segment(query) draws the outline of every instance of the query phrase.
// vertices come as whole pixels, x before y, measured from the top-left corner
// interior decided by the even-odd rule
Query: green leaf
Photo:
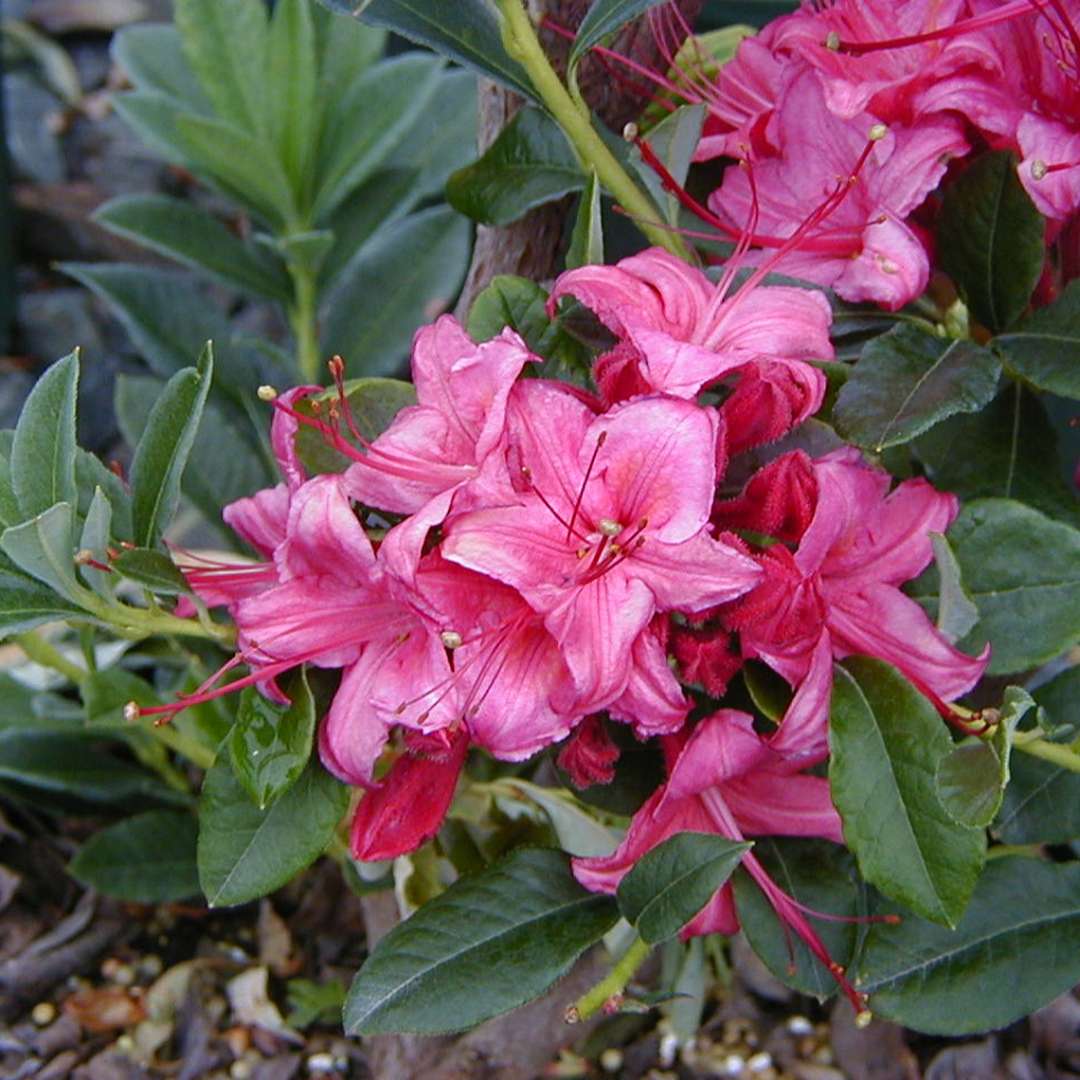
[[[592,171],[581,197],[566,258],[566,268],[571,269],[585,265],[604,264],[604,249],[601,212],[600,185],[596,172]]]
[[[377,378],[353,379],[345,384],[346,396],[354,422],[364,439],[373,440],[387,428],[401,409],[416,403],[416,393],[412,384],[400,380]],[[296,449],[302,464],[313,474],[343,472],[351,463],[350,459],[327,444],[318,432],[306,426],[300,426],[296,436]],[[327,401],[336,397],[336,391],[332,390],[297,403],[298,411],[306,415],[311,415],[313,401]]]
[[[990,861],[955,932],[907,916],[897,925],[875,924],[870,927],[858,966],[855,985],[870,995],[870,1007],[876,1014],[925,1033],[959,1035],[1004,1027],[1042,1006],[1080,981],[1080,863],[1053,864],[1033,859],[1012,857]]]
[[[376,64],[360,76],[334,105],[320,144],[318,173],[319,185],[314,201],[313,219],[321,221],[335,210],[364,180],[370,177],[416,122],[421,118],[434,97],[441,80],[442,62],[428,55],[412,53]]]
[[[29,579],[19,578],[0,572],[0,638],[24,631],[47,622],[76,617],[84,614],[79,608],[58,596],[53,590],[44,588]]]
[[[659,4],[663,0],[594,0],[577,30],[567,65],[573,69],[590,49],[631,20],[636,18]]]
[[[89,552],[97,562],[107,566],[109,562],[108,549],[110,545],[112,510],[111,505],[103,490],[98,486],[86,515],[78,546],[80,552]],[[115,575],[107,571],[97,569],[84,564],[80,569],[83,580],[101,597],[111,603],[115,588]]]
[[[130,473],[133,496],[133,519],[136,543],[143,547],[156,547],[179,502],[181,478],[198,431],[213,374],[213,349],[208,341],[200,358],[198,369],[190,368],[178,372],[166,385],[150,414],[146,428],[135,450]]]
[[[835,667],[830,733],[829,779],[833,800],[843,822],[845,841],[856,857],[864,879],[925,917],[951,927],[960,918],[980,873],[985,853],[985,836],[981,831],[954,824],[939,801],[934,780],[940,763],[954,747],[943,722],[929,702],[895,669],[881,661],[858,657]]]
[[[680,831],[646,853],[622,879],[617,892],[619,908],[624,917],[635,926],[641,938],[649,944],[656,944],[676,935],[681,928],[698,914],[727,880],[752,844],[738,843],[714,834]]]
[[[939,762],[935,780],[938,798],[949,815],[957,824],[984,829],[994,819],[1002,800],[1006,775],[1006,767],[993,746],[988,742],[978,738],[964,741]]]
[[[561,789],[543,787],[515,777],[495,782],[491,788],[506,792],[511,796],[527,798],[538,805],[550,821],[562,850],[572,855],[582,857],[600,857],[610,855],[618,845],[619,837],[584,809],[570,793]]]
[[[498,15],[485,0],[456,0],[452,5],[440,0],[372,0],[363,10],[364,21],[390,30],[452,59],[516,91],[527,98],[535,98],[529,77],[521,66],[508,56],[503,46]],[[321,0],[333,10],[352,13],[357,5],[351,0]]]
[[[1075,732],[1080,731],[1080,666],[1072,666],[1039,686],[1033,693],[1034,701],[1047,715],[1039,721],[1049,729],[1065,728]]]
[[[309,0],[278,0],[274,7],[267,44],[265,71],[266,100],[263,104],[270,129],[278,147],[279,157],[300,203],[307,191],[314,147],[319,128],[318,76],[314,19]]]
[[[465,272],[469,246],[469,225],[447,207],[437,207],[406,217],[392,229],[379,232],[342,271],[322,306],[322,353],[343,355],[350,373],[369,375],[391,374],[405,358],[415,331],[449,306],[457,292]]]
[[[87,726],[99,728],[113,728],[133,730],[133,726],[124,716],[124,707],[133,701],[144,708],[161,704],[161,699],[152,686],[136,674],[117,666],[93,672],[78,686],[85,713],[85,722]]]
[[[122,576],[139,584],[152,592],[162,595],[173,595],[192,592],[183,575],[168,555],[156,550],[145,548],[124,549],[112,563],[114,571]]]
[[[1040,389],[1074,399],[1080,399],[1080,281],[1072,281],[1052,304],[1038,309],[1013,332],[997,336],[991,344],[1003,353],[1008,366]]]
[[[388,35],[384,30],[364,25],[354,18],[333,14],[327,7],[316,4],[310,6],[315,28],[319,57],[318,64],[320,80],[318,98],[324,107],[331,107],[333,96],[341,92],[341,88],[373,64],[384,52]]]
[[[235,723],[228,738],[233,774],[261,811],[275,801],[297,781],[311,756],[315,726],[315,705],[306,679],[302,673],[285,684],[284,691],[292,704],[284,705],[271,702],[253,687],[246,688],[242,693]]]
[[[305,978],[292,978],[287,983],[289,1011],[286,1022],[289,1027],[302,1030],[320,1021],[336,1027],[339,1023],[347,992],[345,984],[337,979],[321,984]]]
[[[75,468],[76,482],[79,494],[78,503],[78,513],[84,517],[89,514],[91,504],[99,488],[107,498],[112,511],[111,531],[114,539],[130,541],[132,535],[130,497],[120,477],[89,452],[76,447]]]
[[[706,113],[705,105],[688,105],[679,108],[665,118],[650,131],[648,140],[650,145],[675,180],[681,184],[685,183],[693,156],[699,142]],[[657,173],[643,161],[639,149],[630,149],[630,158],[642,182],[670,225],[678,225],[681,206],[676,196],[665,189]]]
[[[112,58],[127,74],[132,84],[140,90],[151,91],[175,100],[176,104],[189,111],[207,114],[211,113],[211,104],[184,56],[181,37],[175,26],[164,24],[144,24],[125,27],[114,35],[111,47]],[[120,101],[131,95],[122,95]]]
[[[77,351],[56,362],[38,379],[24,405],[14,435],[9,463],[12,487],[24,519],[39,514],[59,502],[76,503],[75,471],[76,429],[75,424],[77,391],[79,375],[79,356]]]
[[[977,415],[954,416],[916,440],[915,451],[935,485],[969,500],[992,495],[1016,498],[1052,516],[1080,526],[1080,505],[1062,476],[1058,440],[1040,398],[1018,383],[1007,385],[1000,395]]]
[[[198,870],[201,887],[211,906],[233,906],[266,895],[310,865],[325,849],[348,805],[348,788],[332,777],[313,760],[293,786],[264,811],[256,807],[229,767],[228,755],[221,754],[206,775],[199,805]]]
[[[100,831],[84,844],[68,867],[69,872],[83,884],[107,895],[130,901],[153,903],[185,899],[200,894],[195,857],[197,829],[195,818],[190,813],[156,810],[134,816]]]
[[[154,776],[141,768],[105,753],[86,740],[73,738],[70,734],[9,729],[0,733],[0,780],[9,780],[28,787],[73,797],[86,802],[103,805],[120,804],[130,807],[134,800],[149,800],[176,805],[186,805],[188,798],[163,784]]]
[[[266,9],[260,0],[175,0],[175,22],[182,38],[184,54],[219,116],[248,132],[255,132],[265,127],[267,93],[267,47],[268,29]]]
[[[1015,157],[1007,151],[985,152],[946,188],[937,231],[937,247],[942,268],[951,276],[976,320],[995,333],[1009,329],[1023,313],[1041,273],[1045,256],[1044,221],[1018,179]]]
[[[93,220],[110,231],[130,239],[194,269],[206,272],[226,283],[271,299],[287,302],[291,300],[292,292],[288,276],[280,265],[239,239],[214,217],[190,202],[161,195],[130,195],[112,199],[94,213]]]
[[[1001,366],[995,354],[971,342],[938,338],[908,324],[902,324],[867,343],[850,377],[841,388],[832,415],[839,433],[860,446],[878,452],[910,441],[948,417],[959,413],[978,412],[995,397]]]
[[[978,653],[988,641],[992,645],[988,674],[1021,672],[1052,659],[1080,638],[1080,532],[1010,499],[983,499],[966,505],[948,533],[969,594],[981,614],[978,625],[959,646],[967,653]]]
[[[520,110],[483,155],[475,162],[455,172],[446,183],[446,197],[452,206],[474,220],[491,225],[507,225],[538,206],[584,188],[588,180],[560,127],[540,109],[526,107]]]
[[[395,1032],[435,1034],[468,1028],[539,996],[568,971],[575,959],[616,923],[618,912],[613,898],[587,892],[573,879],[567,855],[553,850],[519,849],[501,862],[476,875],[461,878],[381,939],[354,980],[345,1006],[345,1030],[350,1035]]]
[[[852,855],[838,845],[821,840],[763,838],[756,841],[754,854],[775,883],[801,905],[838,919],[810,920],[833,961],[847,968],[854,957],[861,927],[852,920],[861,914],[861,886]],[[825,966],[816,958],[804,942],[782,923],[768,899],[746,870],[740,867],[732,877],[739,922],[752,949],[781,983],[822,1000],[837,992],[837,983]]]
[[[971,601],[964,588],[959,564],[950,544],[944,535],[939,533],[930,533],[939,583],[937,621],[937,630],[951,643],[955,643],[971,631],[978,621],[979,615],[977,606]]]
[[[20,570],[43,583],[66,599],[79,604],[91,596],[76,579],[73,546],[73,515],[70,503],[59,503],[23,524],[6,530],[0,536],[0,548]]]
[[[11,481],[11,474],[8,453],[0,453],[0,529],[21,523],[24,518],[18,504]]]
[[[1066,844],[1080,839],[1080,774],[1020,752],[1014,755],[1010,767],[1010,781],[1005,790],[998,816],[992,831],[1003,843],[1020,845],[1033,844]]]

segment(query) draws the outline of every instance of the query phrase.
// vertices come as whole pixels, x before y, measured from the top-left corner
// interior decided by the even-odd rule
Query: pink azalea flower
[[[726,708],[702,720],[685,742],[679,737],[668,738],[669,778],[635,814],[624,840],[611,856],[573,859],[574,876],[589,890],[614,894],[623,876],[652,848],[671,836],[683,831],[712,833],[737,841],[756,835],[820,837],[842,844],[842,823],[831,802],[827,779],[799,774],[799,767],[780,755],[754,731],[750,715]],[[742,864],[767,897],[783,922],[792,928],[835,977],[858,1011],[864,1007],[861,999],[834,964],[797,903],[774,883],[752,852],[743,855]],[[734,934],[739,927],[732,888],[726,883],[679,934],[683,939],[711,933]]]
[[[747,221],[757,220],[750,239],[760,248],[781,247],[802,227],[808,209],[836,200],[827,217],[773,264],[772,269],[834,288],[840,296],[851,301],[872,300],[894,310],[924,292],[930,273],[925,247],[906,220],[944,176],[949,158],[968,152],[959,120],[937,115],[911,128],[897,128],[876,141],[866,158],[868,139],[879,125],[876,117],[865,113],[844,121],[829,111],[816,73],[808,69],[796,73],[785,89],[776,117],[778,153],[753,162],[752,177],[744,169],[728,168],[721,187],[709,198],[709,208],[736,231]],[[838,185],[848,185],[843,199],[835,199]]]
[[[805,360],[831,358],[834,352],[829,337],[831,311],[826,298],[816,291],[785,286],[755,287],[749,283],[731,297],[725,284],[714,285],[703,273],[656,247],[611,266],[588,266],[566,272],[557,279],[548,305],[553,307],[563,295],[571,294],[592,309],[606,326],[622,338],[623,345],[597,363],[597,383],[610,399],[616,385],[629,392],[657,391],[692,399],[703,387],[738,372],[743,382],[765,383],[776,396],[764,410],[759,396],[754,423],[734,414],[729,437],[740,450],[758,440],[774,439],[819,409],[824,392],[825,376]],[[740,398],[728,409],[737,410]]]
[[[756,590],[729,610],[727,625],[739,631],[744,655],[760,658],[798,689],[771,745],[780,752],[824,753],[833,661],[854,654],[876,657],[894,665],[941,707],[971,689],[985,669],[990,650],[973,658],[952,647],[935,628],[921,607],[901,592],[899,586],[919,574],[933,558],[929,533],[946,531],[959,509],[956,497],[938,492],[923,479],[904,481],[889,495],[890,478],[884,471],[866,466],[855,448],[843,448],[813,462],[800,453],[791,456],[805,473],[800,490],[812,479],[816,492],[814,512],[794,552],[780,542],[766,549],[760,560],[766,577]],[[751,520],[740,510],[736,522],[745,525]]]
[[[577,711],[594,712],[622,699],[627,712],[647,709],[633,716],[639,731],[672,730],[686,711],[658,642],[642,637],[655,614],[673,610],[697,611],[742,594],[753,584],[758,573],[749,560],[709,537],[707,523],[715,482],[716,416],[687,402],[668,398],[641,398],[596,417],[579,399],[554,384],[529,380],[516,386],[508,413],[508,450],[520,488],[517,505],[474,511],[450,518],[440,550],[445,558],[502,582],[519,592],[555,640],[574,681]]]

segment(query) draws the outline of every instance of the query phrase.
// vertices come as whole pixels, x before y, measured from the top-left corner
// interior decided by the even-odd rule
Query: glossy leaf
[[[682,927],[697,915],[729,877],[752,844],[738,843],[716,834],[681,832],[670,837],[646,853],[623,878],[617,892],[619,907],[624,917],[635,926],[642,939],[651,945],[675,936]]]
[[[409,216],[390,229],[377,234],[342,271],[323,305],[322,353],[343,355],[350,375],[390,375],[405,358],[415,331],[452,303],[464,276],[469,250],[469,225],[446,207],[437,207]]]
[[[946,188],[937,231],[937,248],[942,267],[953,279],[975,319],[994,333],[1009,329],[1023,313],[1041,273],[1045,256],[1044,222],[1016,175],[1016,159],[1007,150],[981,154]]]
[[[876,924],[870,926],[854,980],[859,989],[870,994],[870,1008],[878,1015],[929,1034],[960,1035],[1003,1027],[1044,1005],[1080,980],[1080,867],[1079,863],[1053,864],[1034,859],[1010,857],[990,861],[955,932],[905,915],[898,925]]]
[[[363,8],[365,22],[388,29],[454,60],[516,91],[527,98],[534,96],[528,76],[519,64],[508,56],[503,46],[498,16],[485,0],[456,0],[452,5],[440,0],[373,0]],[[352,13],[357,5],[351,0],[321,0],[333,10]]]
[[[587,179],[559,125],[537,108],[524,108],[518,112],[480,159],[456,172],[449,178],[446,188],[447,200],[459,211],[476,221],[493,225],[505,225],[516,220],[532,209],[585,187]]]
[[[950,927],[960,918],[983,865],[985,836],[980,830],[955,825],[939,801],[934,780],[940,763],[954,747],[943,722],[929,702],[895,669],[881,661],[858,657],[836,667],[830,723],[830,783],[833,800],[843,820],[845,841],[856,857],[863,878],[923,916]]]
[[[289,789],[301,775],[311,755],[315,725],[315,705],[305,677],[301,674],[287,682],[283,688],[292,703],[287,705],[271,702],[252,686],[242,693],[235,723],[228,738],[233,774],[262,811]]]
[[[1011,333],[1000,335],[991,344],[1003,353],[1008,366],[1040,389],[1074,399],[1080,399],[1080,281],[1072,281],[1054,302],[1037,310]]]
[[[202,270],[231,285],[286,303],[292,296],[291,286],[284,268],[239,239],[214,217],[187,201],[160,195],[132,195],[114,198],[94,213],[93,220],[110,231],[130,239],[196,270]]]
[[[861,888],[853,857],[841,846],[821,840],[769,838],[756,840],[754,853],[775,883],[787,894],[812,911],[840,918],[814,919],[809,919],[833,960],[846,968],[851,962],[861,932],[858,923],[849,921],[861,913]],[[776,978],[799,992],[823,999],[837,992],[836,980],[802,941],[782,923],[763,892],[743,868],[738,869],[732,879],[740,925],[751,947]]]
[[[573,879],[567,855],[551,849],[519,849],[501,862],[477,874],[460,879],[381,939],[361,969],[351,988],[345,1007],[345,1030],[351,1035],[396,1032],[435,1034],[467,1028],[538,997],[568,971],[575,959],[615,924],[618,914],[613,898],[587,892]]]
[[[604,38],[618,30],[629,21],[640,16],[664,0],[594,0],[577,30],[568,63],[573,68],[593,46],[602,42]]]
[[[566,258],[566,268],[570,269],[586,265],[604,264],[604,247],[601,212],[600,185],[595,171],[590,173],[589,179],[581,196]]]
[[[130,473],[133,496],[132,509],[136,543],[147,548],[156,547],[179,502],[181,478],[197,434],[213,375],[213,349],[208,342],[200,358],[198,369],[190,368],[178,372],[166,385],[150,413],[146,428],[135,450]]]
[[[198,867],[200,884],[210,906],[230,906],[246,902],[272,892],[311,864],[325,849],[348,805],[348,789],[313,760],[292,787],[264,811],[256,807],[229,767],[228,754],[221,754],[206,775],[199,805]]]
[[[902,324],[869,342],[840,391],[833,410],[833,420],[840,433],[860,446],[877,452],[906,443],[951,415],[979,411],[995,397],[1001,366],[994,353],[971,342],[938,338],[908,324]]]
[[[411,383],[393,379],[366,378],[351,380],[345,384],[347,401],[357,428],[363,437],[372,441],[388,427],[400,409],[416,403],[416,393]],[[309,427],[301,426],[296,437],[296,449],[302,463],[312,473],[342,472],[349,466],[350,459],[327,444],[320,433]],[[311,399],[298,403],[298,411],[306,415],[311,415]],[[324,400],[336,395],[336,391],[327,391],[323,396]]]
[[[24,519],[39,514],[60,501],[75,505],[77,496],[74,468],[76,441],[75,415],[79,372],[79,352],[74,352],[55,363],[38,379],[24,405],[14,434],[9,463],[12,488]]]
[[[82,847],[68,866],[69,872],[83,884],[109,896],[144,903],[158,903],[198,896],[200,891],[195,859],[197,828],[193,814],[158,809],[131,817],[95,833]]]

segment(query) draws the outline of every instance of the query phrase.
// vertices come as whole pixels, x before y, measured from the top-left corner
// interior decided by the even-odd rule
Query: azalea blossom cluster
[[[1048,241],[1064,240],[1066,279],[1079,273],[1080,131],[1080,4],[1073,0],[806,0],[799,10],[770,22],[760,33],[742,41],[734,57],[712,78],[693,50],[684,49],[678,86],[656,73],[640,72],[682,98],[706,105],[708,112],[695,160],[736,159],[745,167],[728,166],[706,207],[686,202],[724,235],[737,239],[750,219],[753,245],[765,254],[782,246],[802,225],[807,209],[832,195],[840,178],[854,177],[841,204],[781,259],[779,271],[831,287],[845,300],[872,301],[895,311],[927,288],[933,253],[934,192],[963,166],[962,159],[981,147],[1013,150],[1019,158],[1019,178],[1039,211],[1048,219]],[[653,29],[674,68],[677,47],[689,31],[672,4],[652,12]],[[882,135],[868,147],[869,133]]]
[[[303,663],[341,671],[341,680],[319,734],[321,760],[340,779],[366,789],[352,822],[351,849],[359,860],[387,859],[413,850],[439,830],[470,746],[514,762],[561,742],[559,762],[578,786],[612,780],[618,753],[602,718],[628,725],[640,740],[660,736],[669,777],[636,814],[622,846],[608,858],[576,859],[575,872],[588,888],[611,891],[643,852],[678,830],[711,831],[732,839],[764,834],[843,838],[826,780],[805,771],[825,759],[833,661],[855,653],[883,658],[900,669],[943,710],[976,682],[987,661],[957,652],[899,587],[931,561],[930,533],[948,528],[957,502],[920,479],[898,485],[846,446],[814,460],[801,450],[776,456],[737,492],[725,481],[730,456],[777,440],[821,407],[826,379],[811,360],[831,357],[829,304],[816,290],[760,284],[761,271],[735,291],[731,272],[718,283],[660,249],[651,249],[612,266],[583,266],[557,278],[549,305],[571,295],[594,311],[615,338],[593,367],[596,394],[533,375],[540,361],[512,329],[477,345],[450,315],[418,331],[411,368],[417,396],[374,441],[364,439],[350,414],[340,361],[333,364],[339,395],[304,405],[320,388],[304,386],[275,397],[272,440],[283,481],[226,508],[226,521],[262,558],[245,564],[190,562],[183,568],[194,591],[209,605],[226,605],[238,629],[239,650],[227,669],[243,662],[251,673],[220,686],[218,678],[158,714],[253,683],[277,697],[276,677]],[[749,714],[717,706],[731,677],[750,657],[768,665],[792,686],[792,701],[776,730],[759,735]],[[300,425],[311,427],[352,462],[343,473],[308,476],[296,450]],[[805,916],[751,854],[743,862],[785,921],[829,962]],[[738,922],[727,888],[685,929],[687,934],[734,930]]]

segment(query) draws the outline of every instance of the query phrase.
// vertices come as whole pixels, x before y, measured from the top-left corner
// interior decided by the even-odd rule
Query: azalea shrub
[[[724,942],[739,931],[776,978],[807,995],[846,997],[860,1024],[877,1014],[935,1034],[1005,1026],[1080,981],[1080,531],[1073,418],[1080,388],[1080,7],[1072,0],[810,3],[765,25],[694,34],[676,4],[595,0],[577,26],[533,22],[520,0],[360,4],[362,24],[296,0],[280,0],[270,23],[256,2],[181,3],[177,29],[150,33],[162,64],[129,61],[138,90],[119,105],[141,131],[247,209],[251,237],[236,238],[210,212],[129,199],[101,211],[104,224],[283,305],[295,341],[272,375],[214,341],[145,406],[124,477],[76,447],[77,353],[48,369],[0,447],[0,629],[54,679],[44,690],[4,675],[3,793],[57,811],[130,808],[83,844],[70,872],[104,892],[146,902],[201,894],[214,906],[263,897],[328,852],[358,892],[393,888],[403,920],[371,950],[344,1004],[350,1034],[460,1031],[547,993],[590,946],[608,949],[611,974],[566,1009],[569,1021],[620,1008],[666,1008],[688,1038],[703,1007],[701,968],[722,971]],[[550,200],[577,195],[562,270],[551,282],[496,276],[460,318],[442,313],[414,333],[408,381],[391,378],[393,346],[337,333],[357,279],[381,295],[380,270],[417,219],[461,224],[430,185],[400,195],[386,155],[446,85],[464,88],[462,66],[516,90],[527,102],[484,154],[447,175],[449,204],[484,225],[506,225]],[[223,506],[231,552],[187,542],[173,515],[185,503],[201,438],[233,418],[276,472]],[[578,65],[589,54],[616,77],[651,86],[653,101],[623,133],[604,130],[579,90]],[[117,266],[72,269],[124,310],[150,360],[165,329],[116,296]],[[629,19],[647,19],[663,62],[653,71],[611,45]],[[459,64],[448,74],[430,55],[376,61],[387,28]],[[255,42],[266,50],[264,97],[230,64]],[[405,66],[400,118],[365,110]],[[394,220],[352,255],[378,191]],[[662,984],[645,990],[634,977],[653,948],[664,952]],[[360,71],[351,95],[323,97],[329,71]],[[225,129],[252,155],[210,160]],[[563,71],[551,67],[540,37],[569,43]],[[433,280],[460,280],[441,247]],[[213,505],[213,466],[196,483]],[[342,163],[379,141],[365,167]],[[433,88],[418,106],[414,68]],[[605,262],[611,232],[628,253]]]

